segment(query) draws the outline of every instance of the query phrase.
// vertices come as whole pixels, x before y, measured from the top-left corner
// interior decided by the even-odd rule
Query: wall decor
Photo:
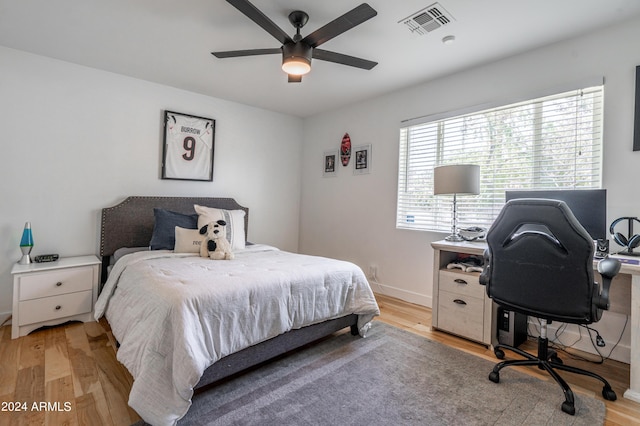
[[[341,141],[340,154],[342,165],[346,167],[349,163],[351,155],[351,140],[349,134],[345,133]]]
[[[354,168],[354,174],[356,175],[365,174],[369,173],[371,168],[372,152],[372,148],[370,144],[356,147],[353,149],[355,157]]]
[[[329,151],[325,151],[323,158],[323,177],[332,177],[336,176],[337,168],[336,169],[338,158],[338,150],[333,150]]]
[[[635,93],[635,105],[634,128],[633,151],[640,151],[640,66],[636,66]]]
[[[196,116],[170,111],[165,111],[164,120],[164,129],[162,175],[162,179],[209,181],[213,180],[215,120],[208,118]]]

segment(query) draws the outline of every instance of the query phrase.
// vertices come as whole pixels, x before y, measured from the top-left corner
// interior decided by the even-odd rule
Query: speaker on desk
[[[497,334],[498,342],[501,344],[517,347],[527,339],[527,315],[522,314],[507,310],[502,307],[498,307],[497,320]]]
[[[597,259],[601,259],[609,255],[609,240],[605,239],[598,239],[595,243],[595,252],[594,257]]]

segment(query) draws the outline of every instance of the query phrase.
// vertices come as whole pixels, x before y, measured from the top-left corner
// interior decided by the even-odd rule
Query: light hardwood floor
[[[102,322],[74,323],[34,332],[27,336],[12,341],[10,325],[0,328],[0,401],[4,410],[0,412],[0,426],[9,425],[129,425],[140,419],[127,403],[132,378],[123,366],[116,361],[113,341],[107,322]],[[381,295],[376,295],[381,309],[379,320],[495,362],[494,354],[486,347],[430,329],[431,313],[430,309]],[[640,404],[621,398],[629,383],[629,366],[615,361],[607,361],[602,365],[587,364],[589,368],[603,375],[609,380],[619,397],[615,402],[604,401],[607,407],[606,425],[640,425]],[[601,384],[595,380],[567,373],[563,377],[572,384],[574,391],[586,393],[600,399]],[[533,367],[521,370],[548,380],[549,379]],[[566,363],[580,366],[581,362],[571,360]],[[527,349],[535,350],[534,345],[527,343]],[[560,392],[558,406],[562,402]]]

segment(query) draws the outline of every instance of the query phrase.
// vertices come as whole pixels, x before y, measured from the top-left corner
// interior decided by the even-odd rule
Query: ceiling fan
[[[293,39],[251,3],[247,0],[226,0],[232,5],[278,40],[283,45],[279,48],[257,49],[211,52],[216,58],[226,58],[259,55],[282,54],[282,68],[288,75],[288,82],[302,82],[302,76],[311,71],[311,58],[317,59],[369,70],[376,66],[376,62],[317,48],[322,44],[352,28],[376,16],[377,12],[366,3],[360,5],[303,38],[299,31],[307,22],[309,17],[307,13],[297,10],[290,13],[288,17],[290,22],[297,29]]]

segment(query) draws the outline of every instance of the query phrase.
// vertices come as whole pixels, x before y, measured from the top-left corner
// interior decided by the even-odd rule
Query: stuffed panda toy
[[[209,223],[201,228],[200,228],[199,233],[204,236],[200,249],[200,257],[208,257],[215,260],[230,260],[234,258],[230,243],[226,240],[226,232],[225,227],[227,223],[223,220],[219,220]]]

